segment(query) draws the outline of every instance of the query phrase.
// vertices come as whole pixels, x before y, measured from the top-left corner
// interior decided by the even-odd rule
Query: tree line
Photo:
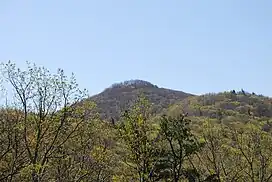
[[[144,96],[139,96],[134,105],[123,112],[119,120],[103,121],[97,113],[92,112],[96,104],[88,100],[87,90],[80,90],[74,75],[67,77],[61,68],[54,74],[43,67],[39,67],[34,64],[29,64],[26,70],[19,69],[11,62],[2,65],[1,73],[3,80],[3,86],[9,85],[8,88],[12,88],[14,95],[9,102],[3,102],[0,112],[0,181],[67,182],[85,181],[100,182],[109,182],[114,181],[118,182],[133,181],[145,182],[166,181],[178,182],[183,181],[198,182],[211,181],[236,181],[267,182],[272,181],[272,141],[271,132],[262,130],[264,123],[256,118],[244,123],[237,121],[227,125],[207,118],[194,125],[188,117],[182,113],[176,116],[166,115],[156,116],[152,115],[150,104]]]

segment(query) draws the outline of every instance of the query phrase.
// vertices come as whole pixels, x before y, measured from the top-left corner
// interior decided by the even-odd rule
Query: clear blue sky
[[[25,61],[29,60],[54,70],[61,66],[67,73],[74,72],[81,87],[87,88],[91,94],[98,93],[113,83],[130,79],[141,79],[149,81],[160,86],[180,90],[197,94],[243,88],[247,90],[272,96],[272,0],[148,0],[0,0],[0,57],[1,61],[13,60],[20,66],[24,65]]]

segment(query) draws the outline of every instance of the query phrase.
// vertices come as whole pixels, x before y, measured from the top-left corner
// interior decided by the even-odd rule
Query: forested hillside
[[[159,114],[164,109],[170,107],[168,106],[182,100],[187,97],[192,96],[192,94],[187,93],[180,91],[170,90],[172,89],[161,88],[149,82],[141,80],[129,80],[122,83],[116,83],[111,86],[103,91],[103,92],[89,98],[89,99],[97,104],[97,110],[101,115],[102,118],[107,119],[112,117],[118,119],[120,115],[123,111],[131,106],[138,96],[143,95],[147,97],[149,101],[152,105],[152,113]]]
[[[214,118],[219,114],[221,114],[225,116],[229,116],[240,115],[244,117],[250,116],[255,117],[272,117],[272,99],[261,95],[257,95],[254,93],[248,93],[243,90],[236,93],[234,89],[233,91],[219,93],[215,94],[207,94],[199,96],[189,97],[185,99],[180,102],[175,104],[171,110],[178,110],[182,109],[190,115],[199,116],[205,116],[209,117]]]
[[[14,93],[12,99],[2,103],[0,114],[0,181],[67,182],[84,181],[101,182],[162,182],[169,181],[178,182],[182,181],[199,182],[232,182],[237,181],[268,182],[272,181],[272,99],[261,95],[235,90],[198,96],[179,91],[161,88],[146,81],[134,80],[116,84],[97,95],[89,97],[86,91],[79,89],[74,75],[66,76],[63,70],[58,69],[57,73],[52,73],[45,68],[29,64],[28,69],[22,70],[12,63],[1,64],[3,94],[5,89],[10,93]]]

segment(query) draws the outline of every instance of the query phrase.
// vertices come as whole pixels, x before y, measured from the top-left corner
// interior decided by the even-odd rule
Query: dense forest
[[[113,85],[97,95],[89,96],[87,90],[81,90],[73,74],[69,78],[61,68],[55,74],[44,68],[29,63],[26,70],[19,69],[12,61],[1,65],[1,84],[0,135],[0,181],[17,182],[78,182],[82,181],[101,182],[164,182],[169,181],[178,182],[182,181],[195,182],[233,182],[237,181],[266,182],[272,181],[272,99],[252,92],[231,90],[226,92],[198,95],[162,88],[142,80],[132,80]]]

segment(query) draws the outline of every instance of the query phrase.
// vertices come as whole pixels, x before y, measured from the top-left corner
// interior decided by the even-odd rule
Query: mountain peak
[[[133,79],[131,80],[127,80],[123,82],[112,84],[110,88],[108,89],[121,88],[157,88],[159,87],[147,81],[137,79]]]
[[[150,103],[154,105],[153,109],[154,113],[158,113],[162,111],[162,109],[166,108],[170,105],[178,101],[180,101],[189,96],[193,96],[191,94],[180,91],[173,90],[164,88],[160,88],[156,85],[144,80],[134,79],[136,80],[129,80],[122,82],[113,84],[102,92],[96,95],[91,97],[90,99],[96,102],[99,113],[102,113],[103,118],[113,117],[117,118],[124,110],[131,106],[135,100],[136,100],[140,93],[142,93],[146,96]]]

